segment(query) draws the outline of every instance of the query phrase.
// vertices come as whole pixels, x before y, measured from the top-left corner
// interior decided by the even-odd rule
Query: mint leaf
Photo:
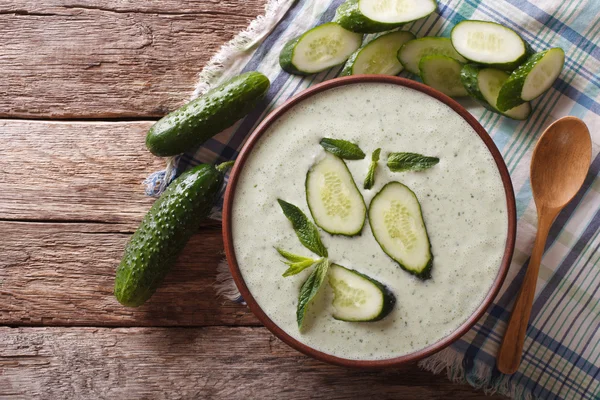
[[[317,262],[319,262],[323,259],[314,260],[312,259],[308,259],[308,260],[292,263],[286,263],[289,267],[283,274],[282,276],[285,277],[292,276],[297,274],[301,272],[305,269],[313,265]]]
[[[297,321],[299,329],[302,329],[302,325],[308,307],[310,303],[314,298],[326,277],[329,266],[329,262],[328,259],[322,259],[316,266],[315,268],[301,287],[298,301],[297,314]]]
[[[368,172],[364,182],[364,189],[368,190],[372,188],[374,184],[375,173],[380,156],[381,148],[378,148],[372,153],[372,157]]]
[[[294,205],[278,198],[278,202],[284,214],[292,224],[293,227],[301,243],[308,249],[322,257],[327,257],[328,255],[327,250],[323,244],[316,226],[312,223],[300,209]]]
[[[279,254],[287,260],[293,263],[297,262],[301,262],[310,260],[314,263],[316,261],[311,258],[306,257],[294,254],[279,248],[276,248]]]
[[[421,171],[429,168],[439,163],[439,158],[435,157],[430,157],[415,153],[403,152],[398,152],[396,153],[391,153],[388,157],[387,165],[390,170],[394,172],[413,171]]]
[[[343,159],[356,160],[365,158],[365,153],[355,144],[351,142],[345,140],[328,138],[324,138],[320,140],[320,145],[327,151]]]

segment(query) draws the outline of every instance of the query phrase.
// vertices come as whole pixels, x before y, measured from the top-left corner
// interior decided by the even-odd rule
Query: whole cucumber
[[[151,127],[146,138],[146,146],[152,154],[163,157],[176,155],[192,149],[232,125],[238,120],[248,114],[266,94],[270,85],[268,78],[261,73],[253,71],[242,74],[227,81],[203,95],[162,118]]]
[[[224,171],[231,163],[224,163],[217,167],[207,164],[202,164],[186,171],[173,181],[158,200],[154,203],[127,245],[122,259],[116,271],[114,294],[119,302],[126,306],[136,307],[141,305],[152,296],[192,235],[196,232],[201,220],[207,217],[218,197],[224,180]]]

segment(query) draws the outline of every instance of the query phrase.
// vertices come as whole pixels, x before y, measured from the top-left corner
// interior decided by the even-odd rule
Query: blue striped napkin
[[[488,111],[468,100],[461,101],[489,132],[504,157],[512,178],[517,199],[518,233],[515,252],[507,279],[494,303],[470,331],[447,349],[421,362],[421,366],[436,373],[445,371],[452,380],[466,382],[489,393],[497,392],[519,399],[600,399],[600,251],[600,181],[598,177],[600,166],[600,8],[600,0],[441,0],[436,14],[403,27],[419,36],[448,36],[453,25],[464,19],[490,20],[501,23],[515,30],[538,51],[552,47],[562,47],[566,54],[565,68],[553,88],[533,102],[534,112],[526,122],[514,121]],[[285,42],[312,27],[331,20],[341,0],[273,0],[268,3],[265,16],[259,18],[218,53],[201,73],[196,95],[235,75],[256,69],[268,76],[272,83],[265,103],[246,117],[199,148],[170,161],[167,170],[148,177],[149,194],[158,194],[175,174],[201,162],[220,162],[235,158],[249,133],[270,111],[307,87],[337,76],[341,67],[306,77],[292,76],[282,71],[278,64],[278,53]],[[542,263],[532,315],[525,342],[523,361],[518,372],[509,377],[495,370],[495,356],[527,265],[536,230],[536,214],[529,181],[529,166],[532,150],[541,132],[556,119],[567,115],[574,115],[584,120],[590,129],[594,145],[591,169],[580,193],[558,217],[551,231]],[[219,218],[220,205],[213,216]],[[414,78],[404,71],[401,76]]]

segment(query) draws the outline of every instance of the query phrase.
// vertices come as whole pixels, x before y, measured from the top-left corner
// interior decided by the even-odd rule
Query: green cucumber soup
[[[234,250],[243,279],[259,305],[270,319],[292,337],[316,350],[346,359],[373,360],[393,358],[423,349],[451,334],[474,313],[489,291],[498,273],[506,245],[508,225],[506,198],[499,171],[489,150],[470,125],[445,104],[416,90],[388,83],[357,83],[326,90],[296,104],[267,129],[253,149],[240,174],[232,205],[232,230]],[[395,308],[384,319],[374,322],[344,322],[333,318],[333,291],[326,280],[308,310],[302,330],[297,329],[296,312],[300,287],[310,274],[310,268],[290,277],[281,277],[287,267],[275,247],[308,257],[318,258],[301,244],[277,202],[278,197],[296,205],[312,220],[306,199],[305,180],[308,169],[326,155],[319,142],[324,137],[342,139],[357,143],[367,155],[364,159],[345,161],[367,205],[386,183],[397,181],[409,187],[417,195],[429,236],[433,257],[432,278],[424,281],[404,271],[378,246],[367,220],[359,237],[334,236],[319,229],[331,262],[362,273],[386,285],[396,298]],[[385,166],[389,152],[412,152],[440,158],[438,165],[421,172],[392,172]],[[363,190],[363,182],[368,170],[372,151],[382,148],[374,186],[371,190]]]

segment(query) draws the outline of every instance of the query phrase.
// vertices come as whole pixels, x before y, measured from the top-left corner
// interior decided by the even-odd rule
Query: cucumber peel
[[[229,127],[246,115],[265,97],[270,85],[268,78],[261,73],[253,71],[242,74],[229,80],[162,118],[151,127],[146,138],[146,146],[152,154],[163,157],[176,155],[193,149],[218,133]]]
[[[560,74],[563,68],[565,59],[565,52],[560,48],[553,48],[548,50],[534,54],[530,57],[510,75],[500,90],[497,101],[497,106],[500,111],[504,112],[528,101],[535,99],[549,89]]]

